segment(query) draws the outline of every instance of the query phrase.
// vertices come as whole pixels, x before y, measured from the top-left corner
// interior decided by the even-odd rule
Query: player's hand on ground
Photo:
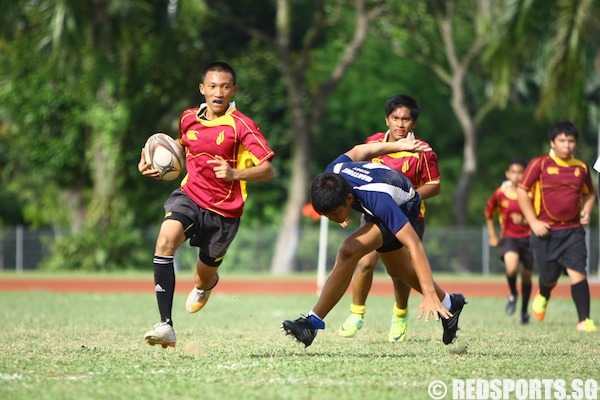
[[[220,156],[215,156],[215,160],[208,160],[207,163],[212,164],[217,164],[213,168],[216,177],[227,181],[231,181],[235,179],[234,176],[234,171],[231,167],[227,161]]]
[[[550,231],[550,225],[546,223],[539,220],[536,220],[533,224],[529,225],[533,233],[538,237],[544,237],[548,235]]]
[[[397,141],[399,147],[398,151],[421,152],[432,151],[432,148],[430,146],[419,140],[412,140],[405,138]]]
[[[155,179],[160,179],[160,173],[158,169],[152,169],[152,165],[150,164],[146,161],[144,148],[142,148],[141,153],[140,159],[138,163],[138,169],[141,174]]]
[[[423,300],[419,307],[419,312],[418,319],[421,319],[424,315],[426,323],[428,322],[432,314],[437,322],[441,316],[443,318],[449,318],[453,315],[444,307],[443,307],[437,296],[433,295],[434,296],[424,296]]]

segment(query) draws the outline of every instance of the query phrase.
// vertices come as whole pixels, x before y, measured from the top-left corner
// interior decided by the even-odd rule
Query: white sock
[[[318,320],[322,321],[322,320],[312,309],[308,314],[308,316],[313,316],[317,318]]]
[[[447,293],[445,293],[445,296],[442,302],[441,302],[444,307],[449,311],[450,311],[451,305],[451,299],[449,294]]]
[[[323,320],[312,310],[311,310],[308,315],[313,317],[317,320],[315,321],[313,318],[312,324],[314,328],[319,329],[325,329],[325,324]]]

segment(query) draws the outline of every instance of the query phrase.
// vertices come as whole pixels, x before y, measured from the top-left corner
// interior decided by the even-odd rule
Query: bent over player
[[[411,180],[423,200],[431,198],[440,193],[440,176],[436,153],[432,150],[424,152],[416,152],[404,151],[377,156],[371,161],[384,164],[400,172]],[[365,142],[392,142],[407,138],[411,140],[417,139],[429,147],[429,144],[416,137],[413,130],[417,125],[420,112],[419,104],[413,97],[405,95],[396,95],[387,100],[385,106],[386,124],[389,128],[387,132],[379,132],[368,137]],[[338,331],[341,336],[349,338],[354,337],[358,330],[362,328],[366,311],[366,300],[372,284],[373,276],[379,257],[377,251],[372,251],[360,259],[357,264],[352,283],[352,303],[350,307],[350,314]],[[411,289],[406,283],[393,278],[394,289],[398,296],[395,300],[388,336],[388,342],[403,342],[406,338],[409,318],[408,301]],[[425,205],[422,201],[418,220],[414,227],[421,241],[425,231]],[[403,262],[410,263],[410,256],[404,247],[404,255]],[[363,217],[360,223],[364,223]]]
[[[420,305],[418,317],[424,316],[427,322],[432,314],[437,321],[442,316],[444,344],[450,344],[456,336],[459,316],[466,301],[461,294],[448,295],[433,280],[430,265],[422,243],[413,226],[417,221],[422,197],[415,191],[409,179],[398,172],[382,164],[360,161],[391,152],[425,150],[420,141],[412,141],[404,139],[393,142],[373,143],[358,145],[336,159],[327,167],[326,172],[319,175],[314,179],[311,188],[311,199],[314,209],[320,214],[337,223],[344,224],[353,208],[365,215],[366,223],[348,236],[338,250],[334,266],[323,288],[317,303],[308,315],[294,320],[284,320],[281,329],[306,346],[311,344],[319,329],[325,329],[324,318],[339,301],[350,284],[355,266],[360,258],[372,251],[377,250],[388,273],[392,278],[401,280],[424,295]],[[403,246],[407,247],[413,263],[403,263]]]
[[[269,147],[258,126],[249,118],[237,110],[232,98],[237,91],[236,74],[231,66],[222,62],[213,62],[204,69],[199,89],[206,101],[200,107],[188,109],[181,114],[179,144],[185,149],[187,174],[182,181],[181,186],[173,192],[164,204],[165,214],[156,242],[154,253],[154,277],[156,294],[161,321],[143,336],[149,345],[175,346],[176,338],[171,314],[175,285],[174,258],[175,252],[186,240],[190,239],[190,245],[199,247],[199,255],[194,274],[194,286],[186,301],[186,310],[191,313],[199,311],[206,303],[219,278],[217,271],[237,232],[246,198],[246,181],[265,181],[273,179],[274,172],[271,162],[274,153]],[[138,168],[143,175],[157,178],[159,173],[146,162],[143,150]]]

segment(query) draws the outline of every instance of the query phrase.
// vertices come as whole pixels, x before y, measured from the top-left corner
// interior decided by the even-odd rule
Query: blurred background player
[[[520,158],[515,158],[509,161],[505,173],[506,181],[496,189],[488,200],[484,211],[489,237],[489,246],[494,248],[500,246],[501,258],[505,265],[506,277],[510,293],[508,297],[506,308],[506,315],[514,315],[518,296],[516,285],[519,264],[521,264],[521,289],[522,299],[520,321],[523,325],[529,323],[528,305],[532,287],[532,281],[533,257],[529,242],[530,230],[526,220],[518,204],[517,195],[518,184],[527,165],[527,160]],[[494,221],[494,215],[498,211],[501,239],[497,237]]]
[[[433,151],[421,152],[401,151],[373,158],[373,162],[384,164],[408,177],[424,201],[440,193],[440,176],[437,160],[437,154]],[[413,98],[406,95],[397,95],[388,99],[385,105],[385,121],[389,131],[377,133],[365,139],[365,143],[378,142],[393,142],[405,138],[423,140],[416,137],[413,131],[417,124],[420,112],[419,103]],[[357,264],[352,284],[352,303],[350,307],[350,314],[338,331],[341,336],[349,338],[353,337],[364,324],[364,317],[366,310],[366,302],[372,283],[374,271],[379,260],[378,253],[374,251],[361,258]],[[401,342],[405,340],[408,326],[408,301],[411,289],[408,285],[401,281],[393,279],[396,296],[388,338],[389,342]],[[425,230],[425,206],[422,201],[418,222],[414,227],[418,235],[422,240]],[[410,263],[410,257],[407,250],[403,248],[403,263]],[[365,223],[363,218],[360,223]]]
[[[171,316],[175,285],[174,259],[175,251],[189,238],[190,245],[199,247],[199,256],[194,273],[195,284],[186,301],[186,310],[191,313],[199,311],[206,303],[212,290],[219,281],[217,270],[237,232],[246,198],[246,181],[265,181],[273,179],[274,172],[271,162],[274,153],[269,147],[258,126],[249,118],[237,110],[232,98],[237,91],[236,74],[231,66],[222,62],[215,62],[208,65],[202,73],[199,89],[206,101],[199,107],[186,110],[182,113],[179,124],[180,134],[179,142],[186,153],[186,174],[180,187],[173,192],[164,205],[165,215],[157,238],[153,260],[155,289],[161,321],[145,334],[145,340],[149,345],[175,346],[176,337]],[[138,168],[144,176],[158,178],[158,170],[153,170],[146,161],[143,150]]]
[[[569,120],[553,124],[548,133],[551,149],[549,154],[537,157],[530,161],[524,173],[517,192],[519,204],[529,224],[531,231],[530,241],[536,264],[539,269],[539,291],[532,303],[532,312],[535,319],[541,322],[545,317],[547,305],[552,290],[556,285],[562,272],[567,271],[571,285],[571,293],[578,315],[577,331],[590,332],[597,331],[594,321],[590,317],[590,293],[587,277],[587,250],[583,225],[590,224],[590,217],[595,201],[595,194],[588,166],[585,162],[574,157],[579,131]],[[528,194],[533,188],[534,196],[533,202]]]

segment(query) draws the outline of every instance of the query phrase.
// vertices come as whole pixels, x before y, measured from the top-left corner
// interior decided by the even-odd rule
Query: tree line
[[[212,2],[185,0],[99,0],[93,1],[3,0],[0,33],[0,225],[49,226],[61,233],[47,264],[70,268],[107,269],[139,264],[147,256],[139,244],[140,228],[160,222],[163,201],[177,183],[152,182],[140,176],[136,168],[140,150],[149,135],[160,130],[177,137],[180,111],[203,101],[197,89],[201,67],[214,60],[225,60],[237,68],[239,89],[235,99],[240,109],[258,122],[276,153],[277,178],[272,182],[250,185],[250,199],[243,218],[243,225],[280,227],[270,270],[280,274],[293,270],[293,254],[303,221],[301,213],[311,179],[334,157],[375,132],[385,130],[383,106],[387,97],[404,92],[420,100],[422,111],[416,133],[430,143],[438,154],[442,176],[442,193],[428,204],[431,225],[465,226],[483,223],[482,207],[491,190],[502,180],[505,163],[514,156],[532,157],[547,151],[546,129],[556,120],[571,119],[582,131],[578,156],[591,163],[595,158],[600,116],[599,43],[600,8],[598,0],[541,1],[477,0],[378,1],[374,0],[274,0],[262,2],[260,8],[251,0]]]

